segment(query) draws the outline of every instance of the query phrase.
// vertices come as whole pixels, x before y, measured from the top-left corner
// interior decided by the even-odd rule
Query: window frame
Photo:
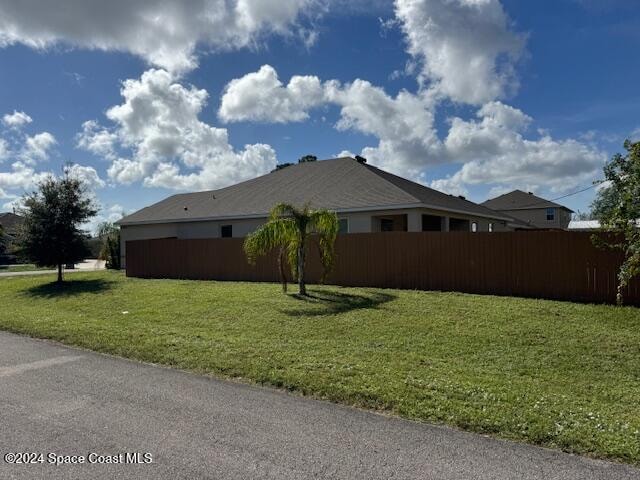
[[[225,225],[220,225],[220,237],[223,238],[233,238],[233,225],[231,224],[223,224]],[[229,229],[229,235],[224,235],[223,231],[227,228]]]
[[[546,209],[546,221],[555,221],[556,219],[556,209],[553,207],[549,207],[547,208]]]
[[[472,221],[470,226],[472,234],[473,233],[477,233],[478,231],[478,222],[474,221]]]
[[[393,219],[387,218],[380,218],[380,231],[383,232],[390,232],[394,231],[395,223]],[[389,223],[387,222],[390,222],[391,226],[391,230],[385,230],[383,227],[383,223],[388,225]]]

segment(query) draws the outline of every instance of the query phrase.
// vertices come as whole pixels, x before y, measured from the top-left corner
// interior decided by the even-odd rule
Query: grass
[[[461,428],[593,456],[640,464],[640,309],[449,293],[327,287],[311,287],[308,300],[280,293],[280,285],[129,279],[114,271],[75,274],[63,290],[51,284],[52,275],[0,279],[0,328],[131,358],[275,386],[341,403],[391,412],[409,418],[452,425]]]
[[[6,265],[0,266],[0,273],[5,272],[22,272],[29,271],[48,270],[52,270],[56,267],[38,267],[32,264],[19,264],[17,265]]]

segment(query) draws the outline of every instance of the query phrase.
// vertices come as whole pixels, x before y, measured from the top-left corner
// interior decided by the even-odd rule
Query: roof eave
[[[486,218],[511,222],[510,218],[502,216],[497,212],[495,214],[487,214],[456,209],[447,208],[440,206],[422,203],[415,203],[411,204],[404,204],[381,206],[371,206],[341,209],[333,209],[337,213],[352,213],[373,211],[396,210],[419,208],[442,211],[443,212]],[[270,213],[266,213],[239,215],[229,215],[176,219],[143,220],[139,221],[126,221],[125,218],[114,223],[119,226],[128,226],[194,222],[254,219],[267,218]]]

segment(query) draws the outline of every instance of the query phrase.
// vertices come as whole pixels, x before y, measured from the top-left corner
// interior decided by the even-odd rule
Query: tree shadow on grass
[[[54,282],[39,285],[23,290],[23,295],[41,298],[51,298],[68,297],[87,293],[98,294],[111,289],[113,285],[112,281],[101,279],[83,279],[81,280],[70,280],[64,281],[62,285]]]
[[[296,294],[289,295],[304,304],[303,308],[289,309],[282,310],[282,313],[291,316],[320,316],[337,314],[362,309],[374,309],[383,304],[395,299],[396,295],[375,291],[368,291],[363,295],[345,293],[333,290],[308,290],[307,296],[303,296]]]

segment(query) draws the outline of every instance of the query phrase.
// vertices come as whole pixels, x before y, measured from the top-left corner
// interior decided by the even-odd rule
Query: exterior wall
[[[122,226],[120,230],[121,244],[121,264],[122,268],[125,268],[126,255],[126,242],[132,240],[140,240],[164,238],[177,238],[177,224],[155,224],[153,225],[142,225]]]
[[[186,222],[177,224],[177,237],[181,239],[200,238],[219,238],[221,235],[221,227],[224,225],[232,225],[232,237],[245,237],[249,233],[255,230],[267,220],[265,219],[246,219],[244,220],[213,221],[195,222]]]
[[[567,229],[571,218],[571,214],[566,208],[555,208],[555,219],[549,222],[546,218],[546,208],[535,208],[537,209],[515,210],[503,210],[503,212],[518,219],[531,223],[531,225],[540,228],[548,228]]]
[[[245,219],[214,221],[190,222],[121,226],[121,260],[123,268],[125,267],[126,247],[126,241],[165,238],[190,239],[219,238],[221,225],[232,225],[232,237],[244,237],[256,229],[265,222],[267,218],[258,218],[256,219]],[[448,231],[449,218],[456,218],[469,220],[469,229],[474,221],[477,225],[477,232],[488,232],[490,221],[494,226],[494,231],[505,231],[509,230],[501,221],[464,215],[450,214],[441,211],[426,209],[403,209],[338,214],[339,219],[348,219],[348,233],[367,233],[379,231],[379,217],[407,215],[407,232],[422,232],[422,215],[424,214],[442,217],[442,231]]]

